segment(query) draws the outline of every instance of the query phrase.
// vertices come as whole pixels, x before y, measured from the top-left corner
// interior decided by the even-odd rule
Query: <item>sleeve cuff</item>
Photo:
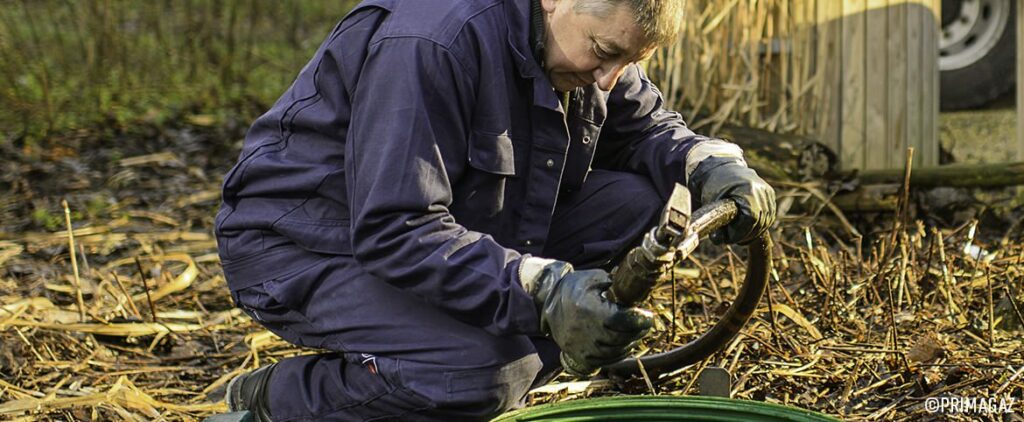
[[[686,176],[686,180],[690,180],[692,175],[700,163],[706,159],[711,157],[734,158],[738,160],[741,165],[746,166],[746,162],[743,158],[743,151],[738,145],[722,140],[714,139],[701,142],[691,148],[686,157],[685,172]]]
[[[519,283],[528,294],[534,297],[539,287],[539,282],[544,269],[549,265],[555,262],[556,260],[524,255],[519,266],[518,273]]]

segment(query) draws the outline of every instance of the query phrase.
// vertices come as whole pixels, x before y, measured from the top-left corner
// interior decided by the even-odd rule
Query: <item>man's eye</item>
[[[593,51],[596,57],[600,59],[606,59],[610,57],[610,54],[600,48],[600,46],[596,44],[594,44]]]

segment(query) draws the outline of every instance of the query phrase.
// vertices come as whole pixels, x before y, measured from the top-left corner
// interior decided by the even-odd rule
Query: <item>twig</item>
[[[928,251],[927,257],[925,262],[924,269],[925,275],[930,271],[933,257],[934,255],[935,241],[935,237],[934,233],[932,236],[929,236]],[[921,298],[920,297],[921,302],[924,302],[923,294]],[[938,292],[932,292],[937,296]]]
[[[131,296],[127,291],[115,273],[111,273],[114,280],[119,289],[126,298],[128,303],[136,317],[142,320],[142,317],[140,312],[137,308]]]
[[[899,350],[891,349],[851,346],[837,345],[820,345],[821,349],[838,351],[845,352],[868,353],[887,353],[894,354],[901,353]]]
[[[789,186],[799,188],[805,190],[812,196],[821,202],[821,206],[814,214],[816,220],[818,215],[823,208],[828,208],[836,218],[847,233],[851,239],[863,237],[859,231],[851,224],[842,211],[832,200],[835,194],[826,195],[809,183],[798,183],[781,181],[775,183],[781,186]]]
[[[647,372],[642,362],[641,358],[637,357],[636,360],[639,369],[642,377],[646,384],[649,390],[652,395],[659,395]]]
[[[900,213],[898,214],[900,222],[905,225],[909,207],[909,199],[910,179],[912,171],[912,167],[913,161],[912,161],[914,149],[913,147],[908,147],[905,164],[903,187],[901,201],[902,204],[899,209]]]
[[[769,310],[769,318],[772,329],[772,336],[777,342],[777,337],[780,335],[774,309],[774,302],[772,298],[771,290],[772,279],[774,278],[777,283],[778,281],[778,276],[776,271],[772,268],[772,277],[769,278],[768,284],[769,284],[765,290],[765,295]]]
[[[1021,311],[1017,304],[1013,294],[1010,291],[1008,287],[1004,286],[1003,285],[1003,289],[1017,317],[1020,324],[1024,325],[1024,316]]]
[[[87,276],[91,274],[91,270],[89,264],[85,251],[83,244],[78,244],[79,252],[81,256],[82,260],[82,267],[84,271]]]
[[[896,313],[895,308],[896,304],[894,299],[892,285],[888,278],[885,278],[884,281],[888,298],[887,304],[892,340],[892,345],[894,350],[900,350],[899,339],[899,333],[895,318]],[[909,371],[909,364],[906,363],[905,356],[902,360],[906,369]]]
[[[1024,365],[1023,365],[1013,373],[999,388],[994,391],[993,395],[998,395],[1002,393],[1013,381],[1020,377],[1023,372],[1024,374]],[[1010,370],[1013,370],[1012,366],[1007,368]]]
[[[20,331],[22,330],[18,327],[14,327],[14,330],[20,338],[29,348],[40,362],[45,362],[46,360],[37,350],[24,334]]]
[[[729,271],[730,271],[731,282],[734,288],[740,283],[737,275],[736,268],[733,257],[735,254],[732,249],[731,245],[726,245],[726,252],[728,260]],[[715,289],[716,296],[716,300],[720,302],[722,300],[719,293],[717,289]]]
[[[879,256],[879,252],[877,248],[872,248],[871,255],[877,267],[875,274],[869,279],[867,284],[871,292],[879,303],[883,300],[883,298],[876,285],[880,280],[884,281],[884,275],[887,265],[884,264],[885,260]]]
[[[77,305],[79,313],[80,322],[86,322],[84,300],[82,292],[78,266],[77,264],[76,251],[74,239],[74,235],[70,216],[70,212],[68,204],[66,200],[61,201],[64,212],[69,244],[69,253],[71,260],[74,278],[73,277],[76,294]]]
[[[156,315],[155,308],[154,304],[152,300],[147,278],[139,260],[136,256],[134,260],[136,264],[138,271],[143,282],[147,299],[151,313],[153,322],[159,322]]]
[[[987,302],[988,320],[988,341],[990,350],[994,349],[995,345],[994,338],[995,338],[994,327],[994,315],[993,292],[992,284],[990,274],[990,265],[985,264],[985,275],[987,287],[987,296],[988,304]]]
[[[863,278],[863,273],[862,271],[864,266],[863,263],[863,236],[856,236],[855,239],[856,244],[856,248],[857,262],[862,265],[857,265],[857,279],[859,283]]]
[[[897,278],[896,301],[896,306],[902,309],[903,307],[903,298],[906,291],[906,284],[908,265],[908,258],[906,235],[904,234],[899,246],[900,250],[900,266],[899,277]],[[908,299],[908,306],[913,306],[909,301],[909,296]]]
[[[673,254],[673,260],[669,271],[671,279],[671,314],[670,325],[671,325],[669,341],[674,343],[676,339],[677,333],[676,321],[677,313],[677,281],[675,271],[675,269],[678,265],[679,261],[679,257],[677,254]]]
[[[939,259],[942,267],[943,281],[938,288],[948,302],[946,308],[948,311],[947,316],[951,322],[955,322],[959,315],[957,306],[952,297],[952,290],[954,286],[951,273],[949,269],[949,263],[945,251],[944,240],[941,233],[938,229],[932,229],[938,242]]]
[[[866,417],[866,420],[878,420],[889,413],[893,411],[896,407],[898,405],[912,395],[907,393],[884,407]]]

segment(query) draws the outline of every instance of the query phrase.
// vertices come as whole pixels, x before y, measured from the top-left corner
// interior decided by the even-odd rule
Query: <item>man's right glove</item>
[[[594,369],[623,359],[652,326],[653,318],[649,312],[638,308],[620,306],[606,299],[603,294],[611,285],[611,280],[604,270],[574,271],[572,265],[565,262],[526,256],[520,264],[520,281],[526,291],[532,295],[539,311],[541,331],[551,336],[565,354],[574,361]]]
[[[698,143],[687,153],[685,173],[687,181],[687,186],[699,201],[699,207],[721,199],[730,199],[736,202],[739,214],[725,227],[718,230],[710,236],[712,241],[719,244],[729,244],[733,243],[746,244],[767,231],[774,222],[776,217],[775,191],[752,169],[748,168],[743,157],[743,152],[736,144],[718,139],[708,139]]]

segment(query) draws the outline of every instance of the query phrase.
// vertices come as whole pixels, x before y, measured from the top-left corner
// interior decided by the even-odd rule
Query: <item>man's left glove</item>
[[[613,282],[604,270],[590,270],[574,271],[572,265],[566,262],[535,257],[524,257],[520,264],[519,277],[524,290],[534,298],[540,321],[540,331],[553,339],[568,359],[566,370],[577,375],[623,359],[653,325],[653,316],[649,312],[638,308],[621,306],[610,301],[603,294]]]
[[[747,244],[767,230],[776,220],[776,202],[774,189],[758,176],[755,171],[747,167],[744,162],[733,157],[712,157],[702,160],[690,177],[689,186],[691,191],[699,195],[701,206],[718,200],[727,198],[736,201],[739,209],[738,215],[730,224],[711,235],[711,241],[720,244]]]

